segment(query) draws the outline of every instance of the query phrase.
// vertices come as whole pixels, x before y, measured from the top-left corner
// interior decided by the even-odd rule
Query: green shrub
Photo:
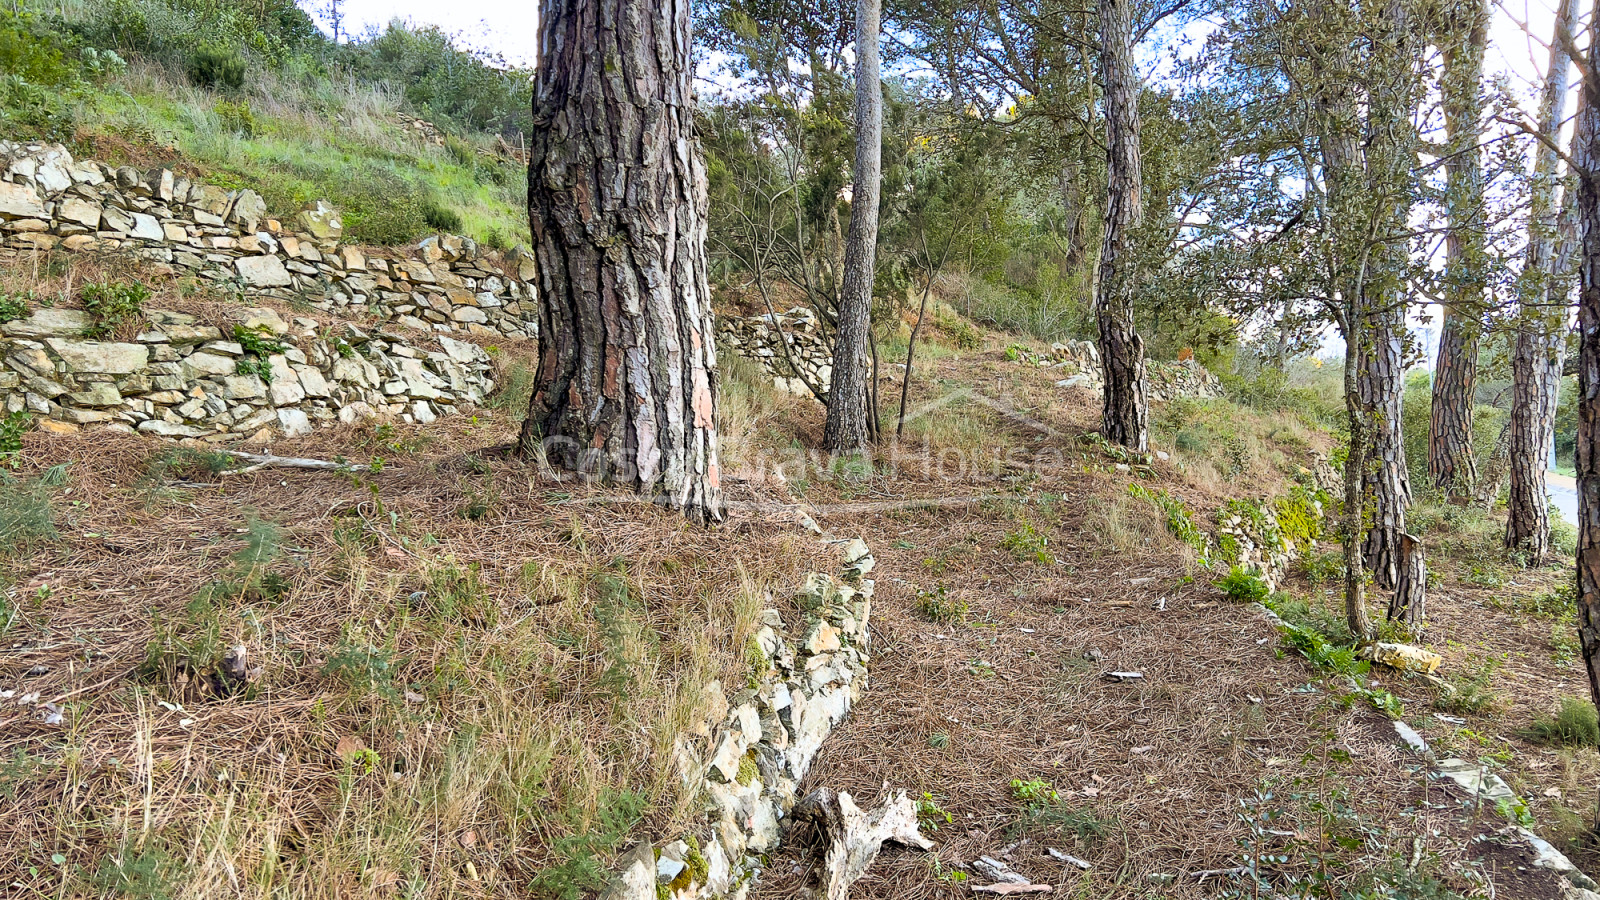
[[[940,584],[932,589],[917,588],[915,605],[918,613],[931,622],[942,624],[960,624],[965,622],[969,610],[967,602],[957,599],[950,599],[945,584]]]
[[[1268,585],[1255,568],[1246,569],[1234,564],[1228,573],[1216,582],[1216,586],[1221,589],[1228,599],[1237,602],[1259,602],[1265,599],[1269,593]]]
[[[31,16],[7,16],[0,24],[0,123],[9,138],[38,137],[48,139],[70,138],[74,128],[72,103],[81,96],[87,86],[82,67],[70,39],[45,27]]]
[[[93,321],[84,331],[84,337],[101,340],[111,337],[120,325],[138,317],[142,311],[142,303],[151,297],[149,289],[139,282],[99,282],[86,285],[82,290],[80,298],[84,308]]]
[[[454,210],[444,205],[435,199],[430,198],[423,201],[421,212],[422,218],[428,227],[442,232],[453,233],[460,232],[462,225],[461,215]]]
[[[237,50],[218,46],[205,46],[195,51],[188,61],[187,74],[197,86],[238,90],[243,86],[246,72],[246,60]]]
[[[31,314],[27,301],[34,299],[30,294],[10,292],[0,292],[0,324],[26,318]]]
[[[32,427],[32,417],[28,412],[19,411],[10,413],[0,420],[0,466],[10,466],[15,464],[22,448],[22,435]]]
[[[1543,744],[1582,747],[1594,747],[1600,744],[1600,720],[1592,700],[1573,697],[1563,697],[1557,714],[1553,717],[1546,715],[1537,716],[1527,732],[1529,738]]]
[[[216,103],[214,110],[224,130],[250,137],[256,133],[257,126],[251,106],[247,100],[231,101],[223,100]]]
[[[551,848],[560,862],[541,871],[533,878],[533,888],[539,895],[565,900],[581,900],[603,885],[607,877],[606,858],[629,834],[640,821],[646,808],[646,799],[641,795],[630,791],[605,788],[599,795],[596,809],[591,817],[574,810],[566,814],[568,834],[555,839]],[[697,848],[693,844],[688,868],[699,869],[705,865]]]

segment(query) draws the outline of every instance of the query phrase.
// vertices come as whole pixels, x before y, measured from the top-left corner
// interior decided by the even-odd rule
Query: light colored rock
[[[142,213],[132,213],[133,227],[128,233],[129,237],[156,242],[161,242],[167,239],[166,233],[161,224],[154,216]]]
[[[70,372],[120,375],[131,374],[145,367],[149,358],[149,349],[146,345],[131,343],[68,340],[61,338],[49,338],[46,343]]]
[[[267,396],[267,387],[259,376],[254,374],[242,375],[235,374],[224,377],[223,382],[223,397],[228,400],[233,401],[256,399]]]
[[[234,263],[242,281],[247,285],[255,287],[289,287],[292,283],[291,276],[280,259],[276,256],[265,255],[238,258]]]
[[[101,219],[101,207],[97,204],[78,197],[69,197],[62,201],[57,211],[57,219],[73,223],[89,228],[97,228]]]
[[[233,358],[203,351],[197,351],[184,358],[181,363],[185,380],[193,381],[206,376],[226,376],[236,373],[237,364]]]
[[[343,226],[342,218],[336,209],[325,200],[318,200],[306,205],[297,215],[296,221],[298,226],[318,240],[327,241],[337,241],[342,235]]]
[[[102,209],[101,222],[101,230],[127,234],[135,227],[134,219],[127,211],[113,206],[107,206]]]
[[[311,434],[312,426],[305,412],[298,409],[277,409],[277,416],[280,427],[285,437],[296,437]]]
[[[312,366],[296,366],[294,370],[300,385],[306,396],[314,398],[326,398],[330,396],[330,386],[319,369]]]
[[[476,324],[482,324],[488,321],[487,315],[477,306],[454,306],[450,313],[450,318],[458,322]]]
[[[289,326],[275,310],[265,307],[255,307],[242,310],[246,317],[242,327],[251,330],[259,330],[264,329],[276,335],[288,334]]]
[[[247,233],[255,232],[266,215],[266,205],[262,197],[253,190],[246,189],[240,192],[234,202],[227,219],[230,224],[234,224]]]
[[[368,267],[365,255],[358,248],[351,246],[342,246],[339,251],[342,264],[347,271],[366,271]]]
[[[1469,762],[1454,757],[1438,762],[1437,776],[1451,780],[1460,786],[1470,794],[1492,803],[1502,800],[1514,800],[1516,795],[1497,774],[1489,771],[1479,763]]]
[[[114,384],[106,383],[96,383],[87,386],[84,390],[71,393],[67,395],[71,402],[79,406],[96,407],[107,407],[121,405],[123,398]]]
[[[30,186],[8,182],[0,182],[0,218],[10,219],[23,218],[47,218],[48,214],[35,189]]]
[[[658,900],[657,886],[658,872],[653,846],[646,842],[641,842],[628,851],[618,863],[618,873],[599,896],[599,900]]]
[[[178,423],[172,423],[157,419],[152,419],[140,423],[137,427],[137,431],[164,437],[199,437],[207,432],[203,429]]]
[[[82,334],[91,324],[90,318],[79,310],[60,308],[42,308],[34,311],[28,318],[0,324],[0,333],[13,338],[33,338],[77,336]]]

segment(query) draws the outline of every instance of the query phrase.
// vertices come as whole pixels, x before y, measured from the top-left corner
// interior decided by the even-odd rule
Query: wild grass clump
[[[1497,657],[1485,655],[1466,657],[1444,677],[1451,689],[1435,702],[1435,706],[1447,712],[1462,715],[1475,715],[1490,712],[1498,705],[1500,698],[1493,688],[1493,678],[1503,662]]]
[[[1559,711],[1553,716],[1540,714],[1527,729],[1527,736],[1538,743],[1555,746],[1594,747],[1600,744],[1600,718],[1592,701],[1569,696],[1561,699]]]
[[[22,479],[0,470],[0,556],[12,557],[57,539],[58,534],[53,521],[52,490],[39,479]]]
[[[79,295],[84,309],[91,319],[91,324],[84,329],[84,337],[100,340],[112,338],[123,324],[137,321],[142,312],[142,304],[151,297],[150,289],[140,282],[109,281],[86,284]]]

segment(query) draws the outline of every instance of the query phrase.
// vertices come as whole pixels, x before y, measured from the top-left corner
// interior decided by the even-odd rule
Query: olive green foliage
[[[79,99],[97,74],[113,72],[122,62],[114,53],[109,58],[95,52],[87,65],[78,44],[71,36],[52,29],[35,17],[23,15],[0,17],[0,123],[9,138],[40,138],[58,140],[70,138],[74,123],[72,103]]]
[[[15,463],[22,449],[22,435],[32,427],[32,417],[28,412],[16,411],[7,414],[4,418],[0,418],[0,465],[11,465]]]
[[[1162,489],[1151,489],[1134,481],[1127,487],[1132,496],[1149,501],[1164,513],[1168,530],[1197,553],[1203,565],[1211,552],[1210,537],[1194,523],[1191,512],[1181,500],[1172,496]]]
[[[1594,703],[1589,699],[1573,697],[1563,697],[1556,715],[1539,715],[1528,729],[1528,737],[1545,744],[1581,747],[1594,747],[1600,743],[1600,723]]]
[[[607,875],[606,865],[608,857],[627,837],[643,816],[646,801],[643,796],[629,791],[606,789],[599,796],[593,820],[587,823],[576,821],[571,823],[575,832],[555,839],[553,849],[559,862],[541,871],[533,880],[533,889],[541,895],[561,900],[580,900],[604,885]]]
[[[51,503],[52,489],[41,479],[21,479],[0,470],[0,556],[10,556],[34,549],[57,538]]]
[[[25,318],[30,316],[29,301],[33,300],[32,294],[9,292],[0,292],[0,324]]]
[[[1234,564],[1225,576],[1215,582],[1228,599],[1237,602],[1259,602],[1265,599],[1269,593],[1268,586],[1256,569],[1246,569]]]
[[[187,72],[191,80],[199,86],[214,88],[226,88],[236,90],[243,86],[246,72],[246,61],[238,51],[221,47],[212,46],[199,48],[190,58],[187,65]]]
[[[113,282],[99,282],[85,285],[80,294],[81,303],[91,319],[91,324],[84,329],[84,337],[96,339],[104,339],[112,336],[119,326],[138,317],[142,311],[142,305],[152,294],[141,282]]]

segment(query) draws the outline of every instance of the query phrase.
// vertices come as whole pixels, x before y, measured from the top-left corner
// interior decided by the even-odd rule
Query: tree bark
[[[1411,496],[1401,422],[1404,370],[1407,246],[1393,236],[1407,233],[1416,158],[1416,143],[1411,121],[1416,101],[1416,48],[1404,2],[1389,0],[1379,21],[1387,27],[1382,44],[1373,51],[1368,129],[1371,135],[1367,148],[1367,199],[1377,207],[1378,224],[1369,257],[1371,270],[1362,280],[1361,302],[1372,326],[1367,339],[1358,344],[1363,354],[1360,375],[1361,401],[1370,423],[1366,491],[1373,510],[1365,544],[1366,562],[1378,587],[1394,590],[1407,557],[1400,540],[1406,531],[1405,515]]]
[[[540,298],[539,361],[533,396],[519,442],[521,451],[586,477],[629,487],[703,521],[722,518],[717,423],[718,383],[706,259],[706,175],[693,128],[690,4],[685,0],[546,0],[541,4],[539,61],[534,92],[528,199]]]
[[[1541,564],[1549,546],[1549,521],[1545,474],[1559,386],[1566,319],[1565,305],[1550,310],[1552,287],[1564,274],[1556,271],[1561,225],[1556,195],[1559,184],[1559,154],[1554,146],[1539,141],[1530,195],[1529,236],[1526,261],[1518,284],[1521,306],[1512,358],[1513,390],[1508,461],[1510,488],[1505,547],[1524,553],[1531,564]],[[1563,0],[1558,10],[1537,127],[1554,141],[1561,130],[1568,90],[1575,22],[1579,12],[1576,0]]]
[[[824,432],[824,448],[834,453],[855,453],[865,450],[874,416],[869,410],[868,362],[871,306],[875,277],[875,250],[878,231],[881,170],[882,100],[879,73],[880,0],[858,0],[856,10],[856,78],[855,95],[856,141],[850,223],[846,244],[838,323],[833,359],[833,373]]]
[[[1402,534],[1399,541],[1402,564],[1398,573],[1396,587],[1387,612],[1388,620],[1403,622],[1414,635],[1419,633],[1425,617],[1425,604],[1427,580],[1427,573],[1421,541],[1411,534]]]
[[[1600,186],[1592,173],[1600,172],[1600,73],[1585,71],[1571,154],[1579,174],[1576,193],[1580,240],[1579,273],[1579,319],[1580,339],[1578,416],[1579,420],[1576,457],[1579,515],[1579,537],[1576,554],[1579,636],[1594,702],[1600,708]],[[1600,17],[1591,12],[1589,30],[1590,59],[1600,44]]]
[[[1481,91],[1489,11],[1484,0],[1463,0],[1453,8],[1452,39],[1446,43],[1444,75],[1440,83],[1448,140],[1446,206],[1449,225],[1441,339],[1434,371],[1429,446],[1429,471],[1434,483],[1453,501],[1465,501],[1476,481],[1473,417],[1478,347],[1487,281],[1485,242],[1483,166],[1480,147],[1482,98]]]
[[[1411,499],[1408,470],[1401,430],[1402,387],[1404,378],[1400,312],[1380,309],[1372,311],[1373,324],[1370,341],[1363,342],[1359,382],[1363,409],[1369,424],[1369,453],[1365,478],[1365,493],[1373,510],[1365,541],[1365,558],[1375,584],[1384,589],[1395,589],[1404,559],[1402,537],[1406,532],[1405,513]],[[1371,305],[1391,305],[1396,301],[1385,293],[1368,301]]]
[[[1140,86],[1132,57],[1129,0],[1098,0],[1101,47],[1100,59],[1106,120],[1108,185],[1096,297],[1096,311],[1104,378],[1103,429],[1107,439],[1142,453],[1148,450],[1145,364],[1142,340],[1134,330],[1133,309],[1137,261],[1131,235],[1142,217],[1142,168],[1138,103]]]

